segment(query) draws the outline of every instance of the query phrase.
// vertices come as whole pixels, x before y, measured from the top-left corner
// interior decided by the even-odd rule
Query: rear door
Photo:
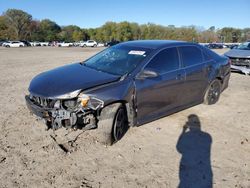
[[[203,59],[203,55],[201,50],[199,47],[190,45],[191,46],[186,46],[178,47],[182,62],[182,66],[185,70],[186,75],[186,79],[185,84],[182,91],[184,94],[182,98],[182,103],[186,105],[190,103],[197,102],[203,99],[203,95],[208,83],[207,78],[208,77],[207,72],[207,64]]]
[[[138,78],[135,82],[136,86],[137,98],[137,110],[138,124],[143,123],[154,118],[164,114],[167,111],[179,105],[179,100],[181,89],[185,79],[185,73],[183,69],[180,69],[180,64],[179,55],[176,47],[172,48],[168,48],[161,51],[149,62],[145,68],[145,70],[152,70],[158,73],[160,76],[152,78],[147,78],[142,80]]]

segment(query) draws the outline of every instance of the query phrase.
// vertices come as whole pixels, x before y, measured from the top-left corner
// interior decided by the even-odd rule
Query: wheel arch
[[[100,115],[101,114],[103,109],[106,107],[107,107],[116,103],[120,103],[124,108],[126,112],[128,120],[129,127],[130,126],[135,126],[135,109],[133,109],[133,107],[134,105],[129,103],[128,101],[124,100],[116,100],[111,102],[110,102],[106,104],[105,105],[100,111]]]

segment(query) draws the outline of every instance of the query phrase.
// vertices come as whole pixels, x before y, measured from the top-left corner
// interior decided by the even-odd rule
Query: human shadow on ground
[[[210,159],[211,151],[212,137],[208,133],[201,131],[201,124],[198,116],[194,114],[188,115],[188,120],[184,126],[181,135],[180,135],[176,146],[177,150],[182,156],[180,163],[179,170],[179,176],[180,182],[178,188],[211,188],[213,184],[213,176]]]

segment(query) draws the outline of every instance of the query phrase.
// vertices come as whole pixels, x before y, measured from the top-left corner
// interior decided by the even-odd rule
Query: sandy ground
[[[110,147],[106,147],[95,141],[95,131],[71,131],[62,129],[55,132],[51,131],[46,131],[43,123],[30,114],[25,105],[24,95],[27,94],[27,90],[30,80],[40,72],[84,59],[96,53],[99,49],[36,47],[38,48],[24,48],[12,49],[0,48],[0,107],[0,187],[139,187],[176,187],[180,184],[179,174],[183,184],[197,181],[195,175],[202,175],[202,178],[212,182],[213,187],[250,187],[250,94],[250,77],[236,73],[232,74],[229,87],[221,96],[220,100],[216,105],[208,106],[202,104],[142,126],[130,129],[122,140]],[[191,137],[188,131],[179,138],[190,114],[194,114],[199,118],[201,129],[199,133],[190,131],[195,136]],[[71,152],[65,153],[57,144],[62,145]],[[188,164],[194,162],[197,168],[190,170]],[[56,138],[57,143],[52,139],[51,135]],[[185,172],[190,172],[189,176],[185,176]],[[77,137],[76,142],[72,141]]]

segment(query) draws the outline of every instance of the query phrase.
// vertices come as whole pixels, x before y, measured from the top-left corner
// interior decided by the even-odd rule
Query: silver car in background
[[[224,55],[230,58],[231,62],[231,69],[234,71],[238,71],[243,73],[247,75],[250,75],[250,41],[249,41],[241,44],[237,47],[225,53]]]

